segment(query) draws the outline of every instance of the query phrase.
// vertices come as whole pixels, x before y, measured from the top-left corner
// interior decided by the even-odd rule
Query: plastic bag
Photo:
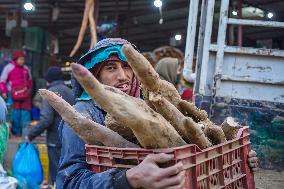
[[[32,189],[38,189],[40,184],[43,180],[43,171],[41,163],[39,157],[38,149],[31,143],[26,143],[21,144],[14,158],[13,165],[13,173],[14,177],[16,177],[19,182],[20,188],[25,189],[25,188]]]
[[[1,96],[0,97],[0,124],[6,121],[7,109],[5,101],[3,100]]]
[[[0,165],[0,188],[3,189],[16,189],[17,187],[17,181],[16,179],[12,177],[6,176],[6,172],[3,168],[1,164]]]

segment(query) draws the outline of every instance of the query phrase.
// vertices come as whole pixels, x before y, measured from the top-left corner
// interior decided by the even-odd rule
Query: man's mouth
[[[128,92],[128,91],[130,87],[129,83],[127,82],[128,83],[124,83],[116,85],[115,87],[119,89],[124,92]]]

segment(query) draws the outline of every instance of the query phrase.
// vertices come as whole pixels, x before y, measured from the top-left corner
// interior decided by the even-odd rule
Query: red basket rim
[[[216,148],[223,146],[223,145],[231,143],[237,141],[241,138],[245,137],[249,135],[249,127],[247,126],[243,127],[242,128],[242,132],[240,137],[232,140],[227,141],[223,143],[216,145],[210,147],[202,150],[195,144],[188,144],[181,146],[170,148],[149,149],[141,148],[122,148],[114,147],[102,146],[85,144],[85,148],[96,148],[112,150],[120,151],[133,150],[138,150],[142,152],[160,152],[169,153],[174,151],[175,150],[182,149],[188,147],[195,147],[197,153],[200,152],[209,151]]]

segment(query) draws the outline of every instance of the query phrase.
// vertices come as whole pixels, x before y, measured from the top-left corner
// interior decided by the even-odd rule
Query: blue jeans
[[[12,134],[16,135],[20,135],[22,134],[22,130],[26,122],[30,122],[31,120],[31,112],[29,110],[17,109],[13,109],[12,112]]]

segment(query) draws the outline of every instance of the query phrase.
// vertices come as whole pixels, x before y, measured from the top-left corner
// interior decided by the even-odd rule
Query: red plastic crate
[[[175,158],[169,165],[173,165],[181,160],[186,171],[186,189],[241,189],[255,189],[254,176],[248,165],[247,158],[250,149],[249,132],[248,127],[245,127],[242,134],[239,139],[235,139],[222,144],[217,145],[201,151],[196,145],[192,144],[179,147],[163,149],[150,149],[128,148],[120,148],[106,147],[91,145],[86,145],[86,160],[94,172],[102,172],[111,168],[128,169],[140,163],[148,154],[161,153],[174,154]]]

